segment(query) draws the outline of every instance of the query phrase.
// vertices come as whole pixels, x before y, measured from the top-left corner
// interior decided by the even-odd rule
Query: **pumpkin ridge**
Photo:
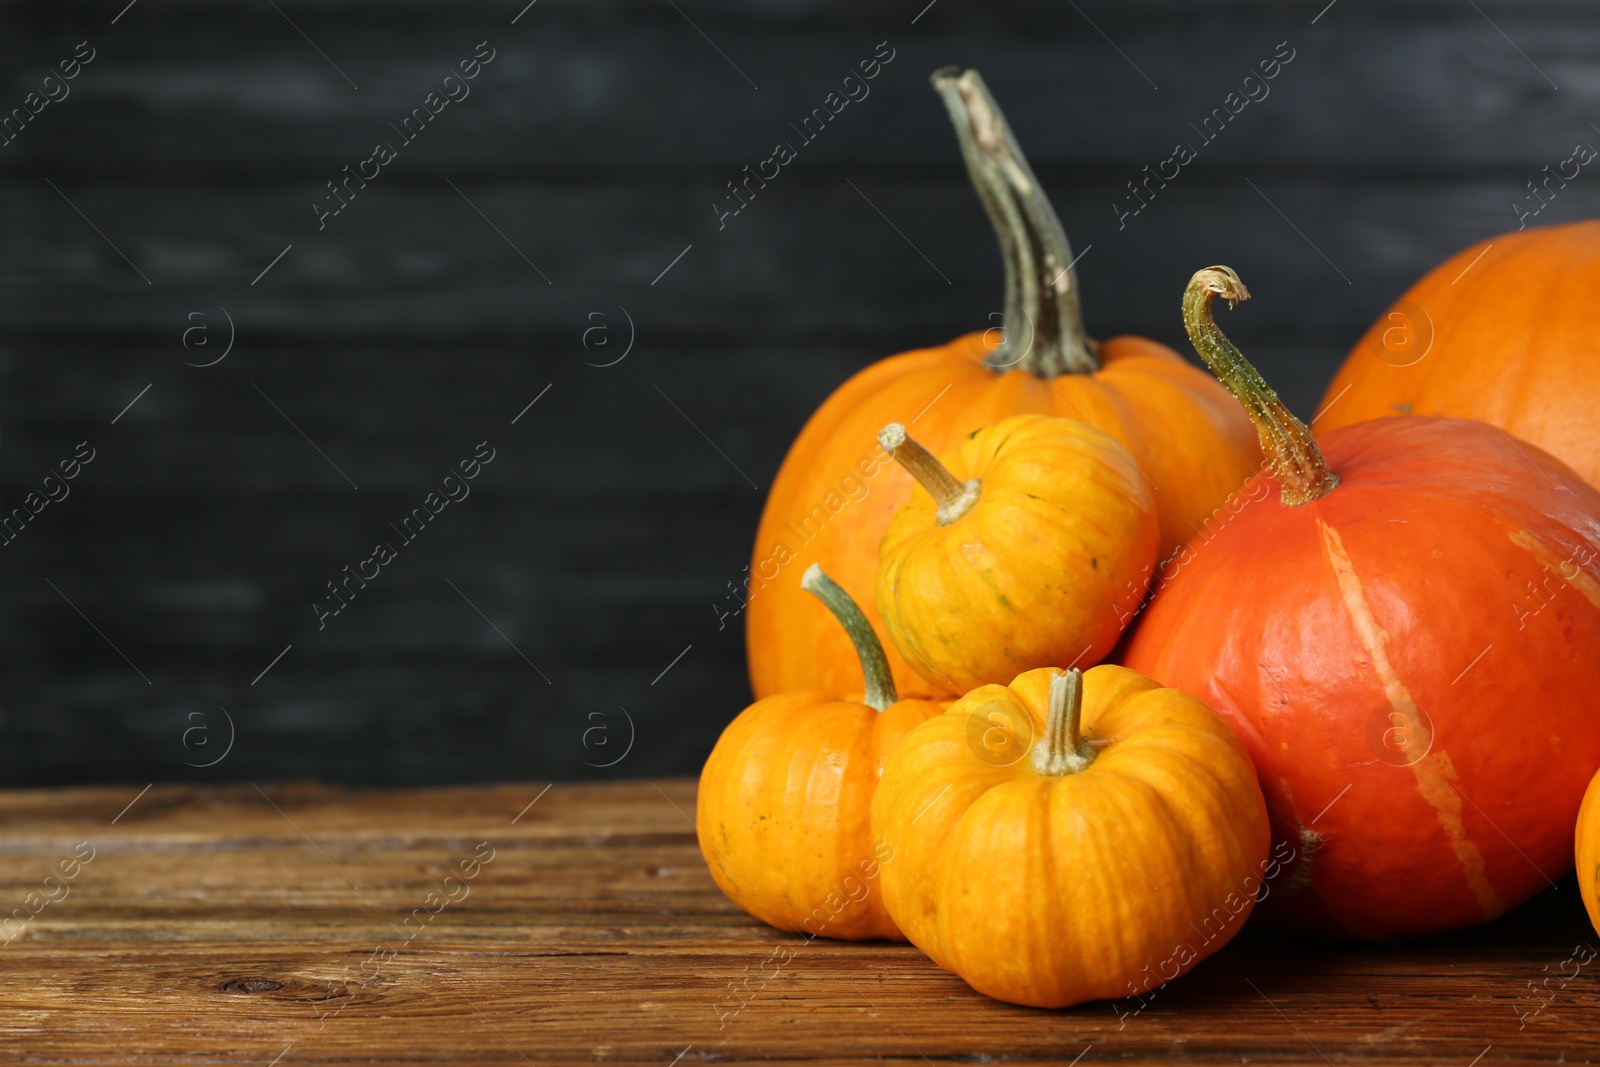
[[[1498,418],[1491,419],[1484,413],[1484,418],[1497,424],[1512,420],[1528,408],[1528,396],[1535,384],[1531,377],[1510,374],[1511,368],[1520,363],[1538,359],[1547,346],[1545,338],[1553,320],[1550,312],[1553,305],[1565,302],[1560,283],[1571,277],[1570,269],[1557,270],[1550,264],[1541,264],[1541,274],[1548,283],[1541,286],[1537,310],[1530,323],[1525,320],[1517,333],[1521,349],[1515,353],[1505,352],[1495,378],[1495,396]],[[1474,399],[1471,406],[1478,412],[1478,404]],[[1513,380],[1507,389],[1507,378]],[[1553,279],[1557,284],[1548,284]]]
[[[1495,291],[1500,284],[1495,273],[1484,271],[1478,273],[1456,297],[1452,304],[1459,304],[1471,309],[1487,308],[1494,305]],[[1523,232],[1496,258],[1502,260],[1501,266],[1515,270],[1526,269],[1521,261],[1536,245]],[[1426,378],[1411,395],[1420,395],[1436,382],[1442,380],[1448,369],[1434,360],[1421,377]],[[1477,328],[1468,315],[1451,315],[1445,320],[1452,339],[1456,332],[1469,332]],[[1525,358],[1530,348],[1528,338],[1519,331],[1516,342],[1521,346],[1514,356],[1518,360]],[[1506,367],[1512,363],[1512,353],[1506,352],[1507,357],[1495,377],[1503,380]],[[1436,347],[1446,338],[1436,332],[1433,343]],[[1448,416],[1448,410],[1418,414]],[[1455,388],[1456,394],[1465,399],[1465,394]],[[1470,248],[1460,253],[1463,259]],[[1378,356],[1372,352],[1372,359],[1378,360]]]
[[[1139,918],[1154,918],[1153,925],[1165,926],[1170,918],[1187,912],[1198,915],[1203,893],[1197,893],[1208,875],[1235,858],[1229,848],[1210,856],[1196,845],[1204,829],[1226,826],[1226,811],[1209,803],[1197,818],[1196,809],[1175,803],[1165,786],[1190,782],[1180,776],[1154,780],[1109,766],[1094,779],[1087,778],[1096,768],[1084,771],[1074,797],[1066,780],[1044,783],[1055,787],[1054,796],[1074,810],[1089,830],[1079,836],[1112,855],[1104,865],[1125,867],[1124,878],[1137,886],[1150,886],[1154,895],[1143,914],[1126,916],[1129,925],[1115,944],[1125,961],[1150,964],[1175,946],[1156,943],[1136,929]],[[1118,829],[1132,824],[1146,831],[1133,835],[1139,846],[1131,854],[1117,843]],[[1230,794],[1232,787],[1213,776],[1199,792],[1218,801]],[[1248,908],[1234,915],[1223,929],[1235,928],[1248,914]],[[1197,791],[1190,785],[1183,793],[1192,798]],[[1194,766],[1198,761],[1180,757],[1181,761]]]
[[[1118,761],[1105,759],[1113,749],[1105,749],[1095,767],[1101,767],[1102,782],[1113,777],[1129,784],[1122,788],[1129,793],[1134,785],[1151,799],[1152,806],[1158,808],[1171,840],[1180,842],[1185,860],[1177,865],[1178,870],[1195,870],[1206,866],[1197,860],[1204,852],[1197,848],[1197,829],[1215,829],[1225,826],[1227,817],[1225,798],[1241,787],[1259,787],[1254,778],[1233,780],[1217,773],[1216,766],[1232,759],[1251,767],[1247,754],[1231,749],[1223,759],[1208,762],[1193,756],[1194,742],[1187,746],[1162,743],[1170,739],[1149,738],[1149,745],[1127,745]],[[1183,788],[1192,805],[1184,807],[1174,804],[1169,794],[1173,785]],[[1183,731],[1196,741],[1214,740],[1215,736],[1197,728]],[[1138,740],[1146,741],[1144,734],[1168,729],[1156,727],[1139,732]],[[1204,805],[1192,804],[1195,795],[1204,798]],[[1153,767],[1149,761],[1159,752],[1159,760]],[[1178,879],[1187,888],[1189,879]]]
[[[1564,572],[1564,566],[1575,562],[1572,556],[1561,556],[1551,550],[1550,546],[1525,529],[1519,527],[1511,530],[1508,535],[1513,543],[1529,552],[1542,567],[1555,573],[1571,588],[1575,589],[1595,606],[1600,609],[1600,584],[1580,567],[1575,568],[1575,574],[1569,578]]]
[[[1506,906],[1488,880],[1483,852],[1468,835],[1464,823],[1462,802],[1466,795],[1456,783],[1460,779],[1447,750],[1441,748],[1432,751],[1410,767],[1418,783],[1418,792],[1439,814],[1440,822],[1450,837],[1452,846],[1462,866],[1463,876],[1474,895],[1485,920],[1494,918],[1506,910]]]
[[[1102,788],[1096,789],[1087,781],[1073,781],[1082,776],[1069,776],[1065,779],[1037,779],[1037,787],[1048,797],[1046,805],[1029,804],[1028,810],[1040,811],[1041,829],[1038,853],[1052,871],[1063,867],[1071,879],[1082,880],[1085,871],[1098,873],[1095,883],[1101,891],[1093,896],[1113,902],[1114,915],[1121,920],[1119,934],[1107,948],[1119,958],[1107,969],[1109,973],[1125,973],[1131,969],[1131,953],[1137,950],[1141,932],[1138,922],[1127,922],[1125,894],[1117,892],[1119,879],[1106,873],[1116,865],[1123,864],[1142,885],[1147,879],[1143,872],[1115,843],[1074,798],[1075,792],[1083,799],[1104,792],[1104,777],[1099,778]],[[1086,843],[1093,852],[1106,853],[1108,845],[1117,857],[1108,863],[1091,854],[1085,859]],[[1066,814],[1068,808],[1085,829],[1072,826],[1061,817]],[[1123,990],[1107,989],[1108,996],[1119,994]]]
[[[1427,727],[1412,696],[1387,655],[1388,633],[1379,625],[1354,564],[1337,531],[1319,518],[1317,522],[1322,534],[1327,560],[1333,569],[1350,622],[1369,659],[1393,711],[1405,718],[1407,725],[1404,751],[1407,756],[1420,745],[1424,755],[1409,764],[1420,796],[1432,807],[1461,868],[1462,876],[1473,893],[1486,920],[1504,911],[1505,906],[1488,882],[1482,849],[1468,836],[1463,819],[1462,795],[1454,783],[1458,776],[1445,750],[1432,748],[1433,730]],[[1426,728],[1426,742],[1417,741]]]

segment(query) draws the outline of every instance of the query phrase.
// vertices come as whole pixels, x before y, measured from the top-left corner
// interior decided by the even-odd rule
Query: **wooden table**
[[[1570,878],[1501,922],[1450,938],[1390,949],[1296,943],[1252,931],[1131,1015],[1135,1002],[1044,1012],[986,1000],[905,945],[811,942],[761,926],[716,891],[694,844],[692,781],[355,792],[308,785],[112,788],[0,793],[0,906],[20,909],[0,958],[0,1060],[82,1063],[634,1063],[757,1062],[1142,1062],[1483,1064],[1592,1061],[1600,1057],[1598,962],[1570,963],[1576,946],[1597,944]],[[1528,984],[1544,981],[1547,1001],[1534,1000]]]

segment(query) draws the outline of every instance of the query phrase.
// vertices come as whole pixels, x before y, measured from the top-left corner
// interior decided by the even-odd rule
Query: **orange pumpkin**
[[[1155,592],[1127,643],[1124,664],[1205,700],[1238,731],[1258,768],[1277,836],[1299,855],[1262,908],[1261,919],[1320,934],[1383,940],[1432,935],[1494,918],[1534,894],[1565,870],[1582,794],[1600,760],[1600,719],[1594,707],[1600,672],[1600,493],[1548,454],[1478,421],[1416,417],[1370,420],[1313,438],[1214,323],[1210,304],[1218,294],[1231,303],[1248,296],[1236,273],[1218,266],[1197,272],[1184,295],[1184,318],[1195,346],[1259,419],[1272,467],[1260,477],[1271,492],[1256,493]]]
[[[1590,781],[1580,808],[1575,838],[1575,859],[1580,892],[1592,924],[1600,932],[1600,771]]]
[[[813,564],[802,580],[803,589],[820,599],[857,648],[866,691],[859,702],[809,690],[768,697],[747,708],[725,729],[702,770],[697,800],[696,836],[714,879],[731,900],[756,917],[777,928],[847,940],[904,939],[885,910],[876,883],[879,865],[870,840],[871,800],[887,755],[910,729],[943,710],[937,703],[898,699],[882,649],[864,615],[850,597]]]
[[[1261,456],[1251,426],[1236,403],[1211,377],[1161,344],[1135,336],[1092,342],[1083,331],[1072,252],[1053,210],[977,72],[942,71],[933,78],[952,115],[968,169],[999,235],[1006,272],[1005,329],[969,334],[940,347],[912,351],[874,364],[849,379],[816,411],[793,444],[769,493],[747,575],[747,645],[753,690],[758,697],[800,688],[835,691],[854,685],[854,652],[838,629],[811,609],[797,587],[778,576],[817,562],[861,600],[871,591],[880,540],[895,511],[911,497],[912,481],[873,439],[888,422],[902,422],[938,455],[974,430],[1021,412],[1080,418],[1127,447],[1147,477],[1160,519],[1163,557],[1181,543],[1257,467]],[[889,658],[900,692],[939,695],[947,690],[922,680],[891,648]]]
[[[1461,251],[1423,277],[1371,327],[1349,355],[1324,397],[1319,433],[1377,417],[1407,414],[1436,415],[1487,421],[1563,460],[1594,486],[1600,482],[1600,294],[1600,220],[1502,234]]]
[[[1143,993],[1183,973],[1226,943],[1247,919],[1268,869],[1268,817],[1252,765],[1235,733],[1199,700],[1121,667],[1103,664],[1086,672],[1033,669],[1006,685],[981,686],[909,733],[890,758],[873,804],[873,837],[886,858],[881,873],[884,900],[902,932],[938,964],[989,996],[1021,1004],[1051,1008]]]
[[[875,587],[876,605],[898,651],[921,676],[958,691],[1006,681],[1033,667],[1095,665],[1110,650],[1141,603],[1154,570],[1159,533],[1152,496],[1135,464],[1117,442],[1085,422],[1037,415],[1016,415],[972,434],[941,462],[893,423],[879,434],[880,442],[920,483],[891,522],[882,543]]]

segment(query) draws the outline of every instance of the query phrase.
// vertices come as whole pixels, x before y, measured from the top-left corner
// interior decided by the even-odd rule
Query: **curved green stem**
[[[1096,752],[1081,736],[1082,690],[1082,671],[1076,668],[1054,675],[1049,686],[1045,736],[1033,749],[1033,768],[1039,775],[1058,776],[1078,773],[1086,769],[1094,760]]]
[[[881,644],[869,621],[854,600],[816,564],[812,564],[802,576],[801,587],[821,600],[845,630],[857,653],[862,669],[865,685],[864,703],[881,712],[897,702],[898,697],[891,670]]]
[[[1308,427],[1290,412],[1273,390],[1213,321],[1211,305],[1214,297],[1221,295],[1231,307],[1250,296],[1238,275],[1226,266],[1213,266],[1197,272],[1189,282],[1183,297],[1183,317],[1191,343],[1207,365],[1243,406],[1257,428],[1263,450],[1281,486],[1281,502],[1287,506],[1300,506],[1326,495],[1338,485],[1338,476],[1330,469]]]
[[[985,361],[993,369],[1004,372],[1016,366],[1044,380],[1068,373],[1091,373],[1100,367],[1083,325],[1072,252],[1063,228],[1002,114],[978,72],[950,67],[936,72],[930,79],[946,103],[972,183],[989,216],[1000,245],[1005,268],[1004,341]]]

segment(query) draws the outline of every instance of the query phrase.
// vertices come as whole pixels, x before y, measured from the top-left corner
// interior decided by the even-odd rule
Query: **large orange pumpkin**
[[[1209,308],[1214,294],[1236,301],[1248,295],[1231,270],[1213,267],[1196,274],[1185,295],[1185,319],[1196,348],[1259,420],[1272,470],[1261,475],[1278,495],[1256,493],[1156,591],[1126,646],[1125,664],[1207,702],[1237,730],[1256,763],[1277,836],[1295,846],[1300,857],[1263,904],[1262,918],[1323,933],[1386,940],[1437,933],[1494,918],[1560,877],[1572,861],[1572,832],[1586,784],[1600,762],[1600,657],[1600,494],[1560,461],[1479,421],[1417,417],[1372,420],[1313,438],[1216,327]]]
[[[1600,485],[1600,228],[1600,220],[1502,234],[1461,251],[1424,276],[1378,319],[1349,355],[1324,397],[1319,433],[1376,417],[1405,414],[1438,415],[1488,421],[1562,459],[1593,485]]]
[[[942,71],[933,78],[952,116],[970,174],[999,234],[1006,271],[1005,330],[968,334],[944,346],[908,352],[872,365],[845,382],[814,414],[792,446],[772,486],[759,527],[748,576],[747,645],[753,690],[758,697],[800,688],[836,691],[854,685],[854,652],[837,628],[817,616],[793,582],[774,579],[817,562],[863,601],[870,595],[881,538],[894,512],[911,497],[912,479],[891,461],[874,436],[886,423],[901,422],[932,452],[941,455],[968,433],[1020,412],[1077,418],[1097,427],[1131,451],[1157,500],[1163,557],[1179,545],[1260,462],[1252,427],[1234,400],[1211,377],[1159,343],[1133,336],[1092,342],[1083,331],[1072,253],[1054,211],[977,72]],[[921,679],[890,649],[895,680],[903,693],[938,694],[944,690]]]
[[[1003,685],[983,685],[909,733],[888,762],[873,805],[873,839],[888,856],[881,875],[887,908],[907,937],[939,964],[985,994],[1016,1003],[1055,1008],[1090,1000],[1141,994],[1183,973],[1227,942],[1247,919],[1268,869],[1268,819],[1254,769],[1234,732],[1200,701],[1121,667],[1103,664],[1086,672],[1036,668]]]
[[[763,698],[743,711],[724,731],[703,768],[698,790],[696,828],[701,850],[716,883],[739,907],[776,928],[847,940],[904,939],[884,907],[876,882],[884,856],[874,852],[870,835],[871,801],[887,756],[910,729],[943,711],[942,705],[913,699],[898,700],[882,649],[864,615],[849,596],[813,564],[803,579],[803,590],[817,597],[858,650],[865,693],[859,701],[808,690]]]

